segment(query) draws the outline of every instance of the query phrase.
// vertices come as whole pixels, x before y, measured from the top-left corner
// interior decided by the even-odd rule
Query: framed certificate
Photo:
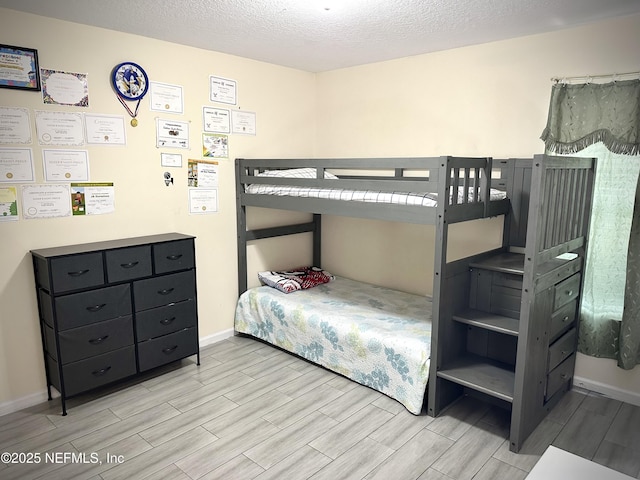
[[[5,88],[9,88],[39,91],[41,87],[38,61],[37,50],[29,48],[0,44],[0,87]]]

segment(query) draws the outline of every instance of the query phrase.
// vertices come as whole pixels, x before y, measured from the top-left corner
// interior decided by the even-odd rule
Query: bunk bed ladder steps
[[[469,308],[453,314],[452,319],[466,329],[466,350],[454,359],[449,361],[439,369],[438,376],[467,388],[509,403],[513,402],[515,377],[515,352],[519,328],[518,316],[521,293],[524,260],[521,254],[503,252],[470,265],[470,285]]]

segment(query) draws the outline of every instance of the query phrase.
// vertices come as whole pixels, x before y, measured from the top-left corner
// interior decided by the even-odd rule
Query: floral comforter
[[[343,278],[338,276],[333,281],[310,289],[287,293],[265,286],[251,289],[241,295],[236,309],[235,330],[261,339],[381,392],[399,401],[412,413],[419,414],[422,409],[429,371],[431,332],[431,301],[426,297],[396,291]]]

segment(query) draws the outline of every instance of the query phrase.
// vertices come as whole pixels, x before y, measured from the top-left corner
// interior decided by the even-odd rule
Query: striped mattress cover
[[[249,184],[244,191],[248,194],[255,194],[309,198],[316,198],[345,201],[351,201],[433,207],[437,206],[438,194],[433,192],[388,192],[367,190],[362,191],[332,188],[304,187],[285,185],[257,184]],[[316,178],[315,168],[300,168],[298,169],[265,171],[257,176],[288,178]],[[490,201],[506,199],[506,192],[495,189],[490,189]],[[457,203],[463,203],[463,187],[459,187]],[[338,179],[338,177],[325,171],[324,179]],[[468,202],[474,201],[469,194]]]

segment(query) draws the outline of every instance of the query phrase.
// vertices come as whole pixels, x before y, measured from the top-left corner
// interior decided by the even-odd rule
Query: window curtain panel
[[[541,136],[549,153],[598,157],[589,240],[584,274],[578,350],[586,355],[617,359],[620,368],[630,369],[640,362],[640,179],[640,79],[599,84],[590,83],[577,85],[557,83],[553,86],[547,125]]]

